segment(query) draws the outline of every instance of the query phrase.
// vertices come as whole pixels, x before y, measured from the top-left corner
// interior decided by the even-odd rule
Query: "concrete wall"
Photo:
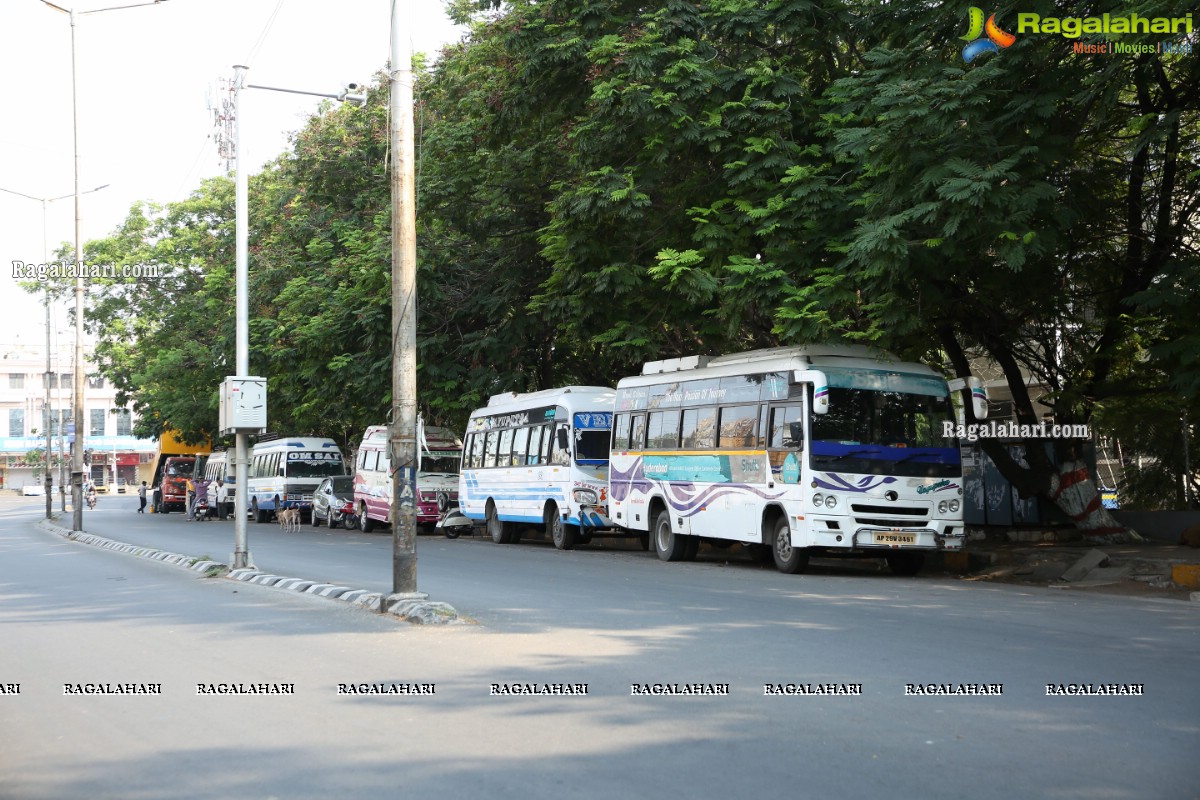
[[[1178,543],[1183,530],[1191,526],[1200,524],[1200,511],[1155,511],[1148,512],[1126,511],[1112,511],[1113,516],[1122,524],[1133,529],[1148,539],[1171,543]]]

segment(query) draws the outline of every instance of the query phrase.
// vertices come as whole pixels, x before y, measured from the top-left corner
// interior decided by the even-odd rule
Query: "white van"
[[[210,508],[215,509],[218,517],[223,520],[233,514],[235,498],[235,474],[234,455],[232,451],[217,451],[208,456],[202,473],[204,480],[208,481],[207,496]],[[220,487],[216,484],[219,479],[225,484]]]
[[[323,478],[348,474],[340,448],[331,438],[286,437],[255,444],[252,450],[247,486],[249,508],[257,523],[266,523],[280,508],[299,508],[303,512],[311,512],[313,492]]]
[[[436,523],[442,513],[457,505],[459,472],[462,454],[462,441],[448,428],[420,426],[419,431],[419,460],[416,482],[417,525],[430,526]],[[359,529],[364,532],[371,532],[377,523],[389,525],[392,494],[392,480],[388,450],[388,426],[369,426],[363,437],[355,463],[354,508]]]

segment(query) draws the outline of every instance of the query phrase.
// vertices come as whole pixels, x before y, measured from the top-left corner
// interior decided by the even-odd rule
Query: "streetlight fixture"
[[[50,464],[53,445],[50,422],[52,400],[51,393],[51,377],[52,372],[51,355],[51,301],[48,283],[45,290],[46,322],[46,368],[44,380],[45,395],[43,420],[46,442],[44,460],[44,483],[46,499],[46,518],[51,520],[53,501],[52,495],[53,479]],[[51,198],[37,197],[13,190],[0,187],[2,191],[39,202],[42,207],[43,231],[43,264],[48,264],[47,207],[49,203],[75,196],[71,194]],[[107,188],[109,183],[80,193],[87,194]]]
[[[46,0],[40,0],[46,5],[69,16],[71,32],[72,76],[72,98],[75,200],[75,346],[73,390],[73,414],[75,433],[72,449],[72,479],[73,531],[78,532],[83,531],[83,418],[84,414],[83,371],[84,330],[83,326],[84,304],[84,287],[81,230],[81,207],[79,142],[78,137],[77,74],[75,42],[76,17],[112,11],[159,4],[162,0],[110,7],[81,12],[59,6]]]

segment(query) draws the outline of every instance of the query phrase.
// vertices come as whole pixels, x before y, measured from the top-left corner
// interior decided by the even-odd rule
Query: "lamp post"
[[[45,465],[44,483],[46,499],[46,519],[52,519],[52,499],[53,477],[50,464],[53,445],[50,422],[52,400],[51,393],[51,377],[52,372],[51,355],[51,301],[49,289],[47,284],[44,301],[46,308],[46,368],[44,380],[45,395],[43,421],[46,440],[44,461]],[[39,202],[42,207],[43,235],[43,265],[48,263],[47,208],[49,203],[76,196],[72,194],[49,198],[37,197],[13,190],[0,187],[1,191]],[[107,188],[106,184],[80,193],[87,194]]]
[[[365,105],[366,95],[350,93],[360,88],[355,84],[349,84],[341,94],[334,94],[249,84],[244,81],[248,66],[234,64],[235,76],[232,87],[234,96],[235,231],[235,377],[249,377],[248,336],[248,171],[243,158],[241,133],[243,125],[241,94],[243,89],[251,88],[330,98],[345,102],[350,101]],[[235,443],[235,479],[238,483],[234,496],[234,535],[233,569],[241,569],[250,566],[250,553],[248,545],[247,516],[249,461],[248,429],[234,429]]]
[[[83,357],[84,345],[84,283],[81,233],[80,167],[78,129],[77,72],[75,41],[76,17],[118,10],[159,4],[165,0],[102,8],[81,12],[67,9],[45,0],[40,0],[46,5],[69,16],[71,29],[72,99],[75,200],[75,219],[74,254],[76,274],[75,279],[75,345],[73,389],[73,418],[76,432],[72,448],[72,479],[73,531],[78,532],[83,530],[83,439],[84,393],[83,389],[84,373]]]

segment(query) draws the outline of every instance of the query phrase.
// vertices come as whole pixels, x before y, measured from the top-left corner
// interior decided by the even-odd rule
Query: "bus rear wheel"
[[[669,512],[664,508],[656,518],[653,534],[655,549],[660,559],[666,561],[678,561],[684,559],[688,548],[687,537],[675,534],[672,530]]]
[[[563,522],[561,515],[553,503],[546,507],[544,514],[545,527],[551,538],[556,549],[563,550],[572,550],[576,545],[579,532],[578,526],[571,525]]]
[[[809,560],[809,553],[803,548],[797,548],[792,545],[790,535],[790,525],[786,517],[780,517],[775,526],[772,545],[772,553],[775,564],[778,570],[786,574],[796,574],[801,573],[807,568]]]
[[[513,541],[513,524],[500,519],[494,502],[489,501],[485,511],[486,529],[495,544],[507,544]]]

